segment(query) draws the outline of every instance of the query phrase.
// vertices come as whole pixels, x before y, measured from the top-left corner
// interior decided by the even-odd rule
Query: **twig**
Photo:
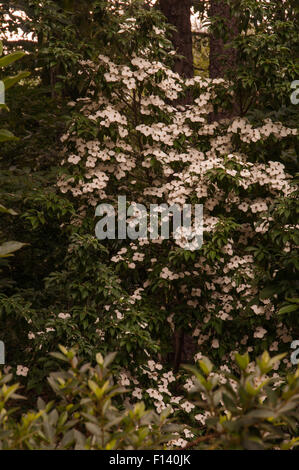
[[[205,436],[201,436],[199,437],[195,440],[186,444],[186,446],[181,449],[185,450],[195,446],[201,442],[203,442],[211,439],[218,436],[218,433],[213,433],[215,434],[209,434]]]

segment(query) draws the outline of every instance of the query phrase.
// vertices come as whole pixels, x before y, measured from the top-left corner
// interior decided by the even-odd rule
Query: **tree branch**
[[[195,446],[201,442],[207,441],[213,438],[218,436],[220,434],[216,433],[212,433],[214,434],[209,434],[205,436],[202,436],[191,442],[190,442],[184,447],[181,449],[184,450]]]

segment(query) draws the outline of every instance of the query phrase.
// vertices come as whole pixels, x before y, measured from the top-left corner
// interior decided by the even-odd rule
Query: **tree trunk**
[[[210,8],[209,15],[213,23],[211,27],[210,42],[210,59],[209,70],[210,78],[225,78],[233,75],[233,72],[236,66],[237,56],[236,50],[228,44],[238,35],[238,24],[236,19],[231,13],[230,6],[223,0],[210,0]],[[218,120],[224,118],[228,118],[239,113],[239,107],[235,101],[232,105],[231,110],[219,112],[211,116],[211,120]]]
[[[193,63],[192,36],[190,14],[191,0],[160,0],[159,2],[161,11],[167,19],[169,23],[175,26],[177,30],[173,33],[172,40],[176,53],[184,57],[175,61],[174,71],[183,77],[188,78],[192,78],[194,74]]]
[[[232,47],[225,47],[238,35],[238,27],[236,19],[232,17],[229,5],[222,0],[210,0],[210,18],[215,20],[218,16],[222,19],[218,22],[216,19],[216,25],[212,26],[212,29],[210,37],[210,64],[209,68],[210,74],[210,78],[223,78],[236,67],[236,50]],[[222,34],[221,36],[218,28],[220,21],[224,24],[226,30],[225,39]]]
[[[193,49],[191,23],[191,0],[159,0],[159,5],[160,9],[170,24],[172,24],[177,30],[173,32],[172,39],[173,45],[178,55],[182,56],[182,58],[175,61],[174,67],[174,71],[184,78],[191,78],[194,76],[193,57]],[[173,343],[174,341],[174,355],[173,360],[174,366],[174,370],[178,371],[183,357],[185,358],[184,350],[186,343],[189,343],[190,338],[181,328],[177,328],[174,334]],[[172,104],[177,105],[183,105],[190,104],[192,100],[191,93],[182,99],[177,100]]]

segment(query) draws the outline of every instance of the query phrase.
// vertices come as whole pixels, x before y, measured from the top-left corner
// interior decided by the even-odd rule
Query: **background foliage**
[[[157,8],[144,1],[87,1],[0,1],[2,53],[0,60],[0,77],[6,85],[6,105],[0,105],[0,189],[1,195],[0,244],[0,339],[6,344],[6,372],[20,377],[29,399],[22,406],[25,415],[11,420],[1,411],[1,448],[72,448],[147,448],[162,446],[171,439],[161,429],[165,407],[172,406],[171,415],[185,427],[175,439],[182,446],[197,438],[199,447],[218,448],[293,448],[298,428],[298,378],[289,359],[291,341],[298,339],[299,258],[298,205],[298,133],[285,131],[298,129],[298,108],[290,102],[291,84],[298,76],[298,7],[295,1],[273,2],[242,0],[227,1],[238,27],[234,38],[230,37],[227,17],[209,17],[209,2],[193,2],[193,8],[208,27],[207,33],[193,36],[196,82],[170,76],[175,57],[171,41],[173,28]],[[108,140],[127,142],[138,162],[125,179],[110,178],[107,192],[111,200],[124,192],[142,202],[157,202],[159,198],[144,195],[146,177],[158,187],[178,179],[170,171],[182,175],[188,165],[181,161],[163,163],[156,154],[151,154],[150,167],[142,167],[144,149],[152,149],[156,141],[136,129],[141,125],[172,124],[185,112],[178,108],[186,96],[191,111],[184,123],[191,128],[191,136],[182,131],[170,144],[158,142],[158,151],[180,155],[202,152],[206,160],[219,158],[217,166],[205,175],[209,193],[199,198],[195,186],[189,198],[189,184],[182,186],[189,203],[204,202],[207,213],[218,218],[217,230],[206,233],[202,251],[188,252],[170,242],[141,248],[145,260],[137,263],[130,242],[96,240],[93,204],[56,184],[69,176],[86,181],[86,157],[76,166],[67,161],[76,150],[76,140],[100,142],[102,152]],[[81,414],[98,409],[97,393],[89,387],[86,374],[98,374],[92,369],[79,369],[74,365],[70,382],[71,395],[92,401],[78,410],[65,411],[65,396],[59,403],[45,404],[52,399],[57,377],[52,375],[52,390],[43,379],[57,369],[57,359],[50,355],[60,344],[77,349],[84,362],[96,360],[96,354],[118,351],[113,364],[114,382],[132,386],[133,402],[139,399],[156,411],[148,413],[140,404],[126,412],[127,400],[116,398],[113,415],[123,426],[120,436],[118,423],[101,442],[98,419],[88,420]],[[235,350],[240,350],[237,388],[224,387],[214,380],[209,390],[210,371],[192,372],[199,379],[196,403],[186,398],[188,378],[179,365],[208,355],[219,368],[225,359],[231,374],[235,369],[232,360]],[[268,372],[258,368],[252,377],[243,366],[247,352],[258,356],[266,350],[288,353],[275,367],[287,385],[274,391],[270,380],[254,392],[252,383]],[[132,50],[150,62],[162,64],[151,80],[141,79],[136,88],[130,88],[117,76],[115,82],[106,77],[109,66],[98,57],[108,57],[108,62],[135,72],[137,67],[131,64]],[[223,70],[225,82],[213,83],[208,80],[209,41],[222,37],[228,48],[235,48],[237,60],[235,70]],[[105,126],[89,119],[95,105],[102,112],[101,96],[127,119],[128,136],[122,137],[117,121]],[[270,186],[257,184],[240,190],[240,161],[227,159],[231,153],[242,156],[253,175],[264,164],[272,181]],[[200,99],[200,115],[208,126],[221,111],[226,117],[211,134],[200,134],[204,124],[193,118],[199,109],[191,100]],[[271,187],[280,168],[294,192],[288,194]],[[225,272],[226,266],[247,255],[252,258],[250,275],[237,264],[231,273]],[[171,85],[182,87],[174,98],[159,86],[165,76],[172,79]],[[240,226],[262,227],[267,222],[267,230],[258,230],[240,243]],[[248,212],[237,207],[242,202],[250,206],[256,200],[267,205],[265,211]],[[162,101],[148,106],[150,113],[142,113],[141,99],[155,95]],[[1,410],[16,386],[8,391],[3,384]],[[268,135],[259,130],[270,120],[274,125]],[[43,395],[36,412],[24,411],[35,406],[36,395]],[[144,432],[149,422],[156,430],[150,436]],[[206,421],[214,399],[213,420]],[[160,275],[166,267],[175,277]],[[38,442],[31,435],[42,428]],[[200,400],[199,393],[208,393],[208,400]],[[222,202],[214,206],[216,193]],[[137,430],[138,419],[145,425]]]

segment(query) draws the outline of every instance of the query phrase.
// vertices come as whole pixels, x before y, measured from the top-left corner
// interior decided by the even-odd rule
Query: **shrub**
[[[271,374],[275,365],[285,355],[280,355],[270,358],[268,352],[264,352],[255,362],[250,363],[248,354],[236,354],[235,359],[238,366],[238,370],[236,375],[224,371],[215,373],[213,364],[206,357],[198,361],[199,367],[185,366],[196,376],[196,388],[192,391],[193,403],[203,408],[208,418],[205,423],[207,434],[198,438],[188,445],[195,448],[214,449],[244,449],[251,450],[274,449],[289,450],[299,444],[298,432],[299,428],[299,367],[295,372],[283,377],[276,374]]]
[[[190,402],[194,409],[201,410],[204,426],[191,428],[180,421],[175,425],[175,418],[170,419],[171,408],[166,408],[158,413],[146,408],[142,401],[132,405],[129,399],[124,397],[128,390],[119,386],[119,376],[112,372],[111,365],[116,353],[109,353],[104,359],[99,352],[96,357],[96,366],[81,363],[74,351],[60,346],[60,352],[52,355],[68,364],[68,370],[61,370],[50,374],[48,381],[56,396],[54,400],[46,403],[41,397],[37,402],[37,409],[18,416],[15,408],[10,407],[9,400],[24,398],[17,394],[19,384],[9,384],[13,376],[0,374],[0,450],[21,449],[129,450],[170,449],[175,446],[199,449],[293,449],[299,442],[298,432],[299,428],[299,369],[285,377],[272,372],[284,355],[272,357],[266,352],[254,362],[250,362],[248,354],[235,356],[237,366],[235,375],[225,366],[216,371],[210,360],[204,357],[198,361],[198,367],[184,366],[192,374],[196,386],[190,393]],[[199,436],[189,442],[185,440],[195,435]]]
[[[104,359],[100,353],[96,356],[97,364],[94,368],[89,364],[81,365],[73,350],[67,350],[60,345],[61,353],[55,353],[55,356],[69,364],[69,370],[51,373],[48,380],[58,399],[47,403],[40,397],[37,402],[37,409],[23,414],[20,418],[14,417],[16,410],[7,404],[9,399],[22,399],[17,393],[20,384],[9,384],[12,378],[11,374],[0,376],[0,449],[4,450],[13,449],[24,450],[43,449],[81,449],[98,450],[161,449],[171,437],[171,424],[167,418],[168,414],[167,410],[159,415],[152,411],[146,409],[145,405],[141,402],[132,407],[128,406],[124,407],[124,396],[126,390],[118,386],[115,382],[109,367],[116,354],[108,354]]]

